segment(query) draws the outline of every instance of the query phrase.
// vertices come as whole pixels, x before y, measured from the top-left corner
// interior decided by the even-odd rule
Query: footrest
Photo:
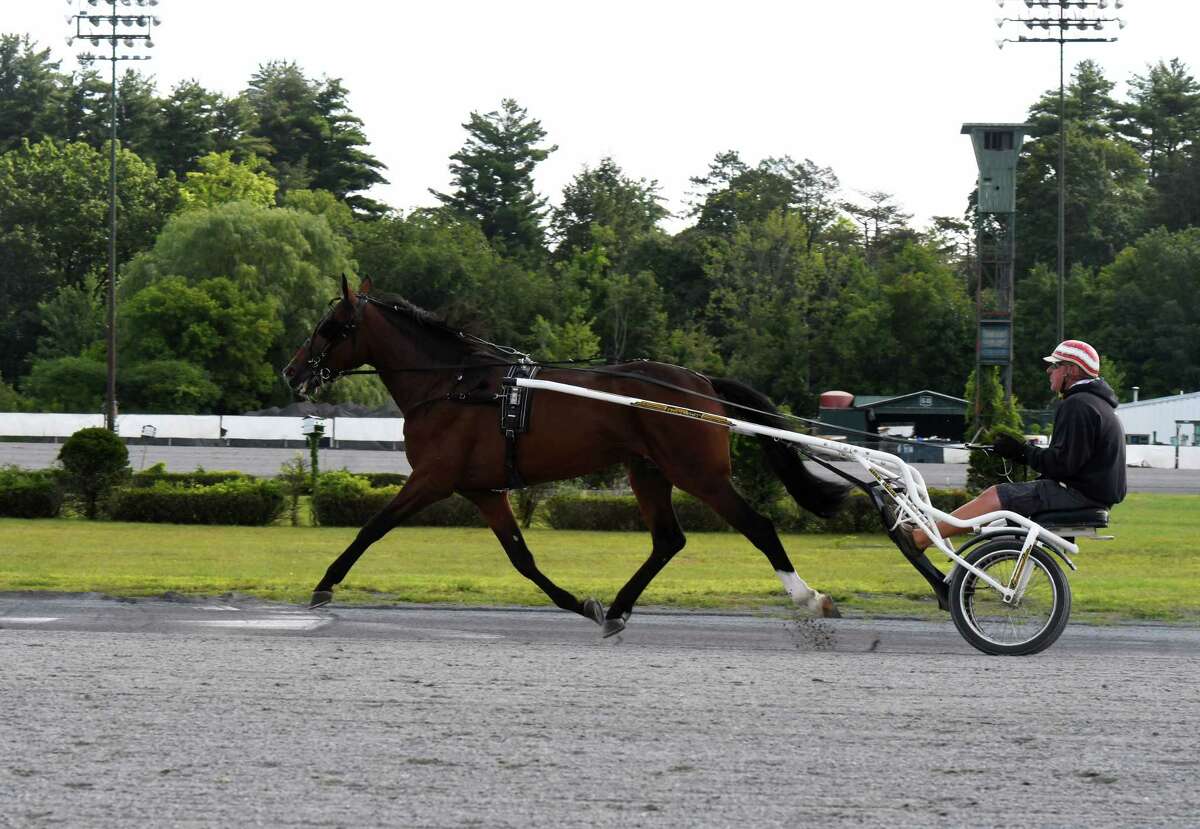
[[[1097,529],[1107,527],[1109,516],[1108,510],[1097,508],[1091,509],[1063,510],[1046,511],[1032,515],[1031,519],[1046,528],[1052,530],[1063,527],[1079,528],[1080,527]]]

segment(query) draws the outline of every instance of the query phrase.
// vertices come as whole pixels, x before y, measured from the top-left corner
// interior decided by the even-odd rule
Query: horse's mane
[[[383,304],[382,309],[389,314],[399,316],[417,324],[421,328],[445,343],[454,345],[457,351],[472,354],[484,354],[492,356],[490,351],[469,342],[462,337],[464,333],[470,334],[464,328],[454,325],[442,316],[421,307],[397,294],[373,290],[369,295],[371,299]]]

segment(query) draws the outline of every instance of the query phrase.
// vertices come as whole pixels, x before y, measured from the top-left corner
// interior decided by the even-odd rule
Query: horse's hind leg
[[[597,599],[590,598],[582,602],[571,593],[559,587],[539,570],[514,518],[505,492],[481,491],[465,491],[461,493],[475,504],[500,542],[510,561],[517,571],[535,584],[559,607],[579,614],[599,624],[603,621],[603,607]]]
[[[638,501],[640,512],[652,536],[652,550],[650,556],[623,587],[619,591],[607,614],[603,630],[604,637],[612,636],[622,630],[638,598],[653,579],[671,559],[687,542],[675,514],[671,499],[672,484],[661,472],[639,458],[629,465],[629,480]]]
[[[785,551],[772,522],[766,517],[756,512],[734,488],[727,479],[713,484],[690,487],[679,484],[682,488],[701,499],[766,555],[780,580],[795,604],[804,606],[812,612],[827,617],[839,616],[832,598],[813,589],[797,574]]]

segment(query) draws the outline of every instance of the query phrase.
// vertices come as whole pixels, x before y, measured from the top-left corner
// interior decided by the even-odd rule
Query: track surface
[[[823,622],[779,616],[639,612],[620,639],[598,640],[596,626],[558,611],[456,610],[414,607],[313,611],[240,599],[183,601],[7,594],[0,604],[0,826],[128,826],[606,826],[1196,826],[1198,815],[1200,629],[1165,626],[1071,627],[1049,652],[1027,659],[988,658],[969,649],[947,622],[847,619]]]

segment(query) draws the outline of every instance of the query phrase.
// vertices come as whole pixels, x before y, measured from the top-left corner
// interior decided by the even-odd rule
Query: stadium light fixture
[[[106,289],[106,330],[107,374],[104,413],[106,428],[115,432],[117,427],[116,369],[117,365],[116,340],[116,239],[117,230],[116,173],[117,119],[117,66],[119,62],[150,60],[149,55],[129,55],[120,53],[120,49],[138,46],[153,47],[152,32],[160,22],[158,17],[118,13],[118,0],[102,0],[110,7],[106,15],[84,10],[84,0],[78,0],[77,12],[67,18],[69,24],[74,22],[74,34],[66,39],[71,46],[77,39],[98,48],[103,41],[109,45],[109,53],[82,52],[76,55],[81,66],[90,66],[100,61],[110,61],[109,209],[108,276]],[[109,32],[102,36],[92,32],[84,33],[83,28],[85,24],[95,28],[106,27]],[[86,0],[87,6],[96,7],[101,0]],[[129,6],[132,0],[120,0],[122,6]],[[148,0],[139,0],[137,6],[145,6]],[[156,6],[159,0],[149,0],[149,5]],[[118,35],[118,26],[127,29]]]
[[[1057,269],[1058,282],[1057,299],[1057,340],[1064,340],[1065,318],[1065,272],[1066,266],[1065,243],[1066,143],[1065,119],[1065,46],[1069,43],[1108,43],[1117,41],[1117,37],[1081,36],[1089,30],[1099,33],[1109,24],[1115,24],[1122,30],[1126,24],[1122,18],[1104,16],[1111,2],[1116,9],[1124,8],[1124,0],[1023,0],[1028,9],[1038,8],[1044,10],[1028,17],[998,18],[996,23],[1001,29],[1007,23],[1017,23],[1031,30],[1036,26],[1049,34],[1045,37],[1022,36],[997,40],[998,47],[1003,49],[1005,43],[1058,43],[1060,53],[1059,102],[1059,136],[1057,180],[1058,188]],[[1079,10],[1070,17],[1065,13],[1071,8]],[[998,6],[1003,7],[1006,0],[996,0]],[[1072,35],[1072,30],[1077,30],[1081,35]]]

